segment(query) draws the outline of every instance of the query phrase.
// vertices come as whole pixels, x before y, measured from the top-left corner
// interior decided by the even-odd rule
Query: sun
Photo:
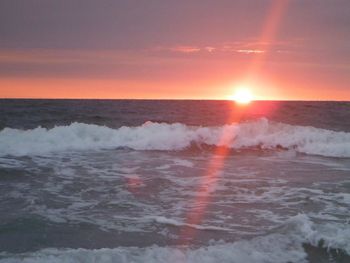
[[[240,104],[248,104],[253,100],[253,96],[249,88],[245,87],[240,87],[238,88],[237,88],[233,96],[232,95],[232,100]]]

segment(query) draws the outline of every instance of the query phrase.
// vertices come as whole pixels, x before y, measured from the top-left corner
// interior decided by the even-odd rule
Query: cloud
[[[235,51],[238,53],[248,54],[259,54],[264,53],[267,51],[255,49],[239,49]]]
[[[202,50],[201,49],[201,48],[194,46],[175,46],[177,47],[169,48],[170,51],[184,53],[196,53]]]
[[[205,50],[211,53],[212,52],[216,50],[217,48],[210,46],[208,46],[204,48]]]
[[[202,52],[214,53],[225,52],[240,53],[249,54],[253,54],[264,53],[265,51],[261,49],[253,48],[247,48],[243,47],[248,45],[246,44],[244,45],[235,43],[237,44],[228,44],[212,46],[184,46],[162,47],[158,47],[153,50],[160,51],[168,51],[172,52],[188,54]]]

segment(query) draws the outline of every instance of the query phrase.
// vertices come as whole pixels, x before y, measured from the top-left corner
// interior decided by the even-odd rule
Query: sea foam
[[[151,216],[147,218],[157,223],[174,226],[179,227],[183,227],[181,226],[192,228],[194,228],[198,230],[205,230],[222,231],[226,231],[230,232],[231,230],[227,228],[220,227],[214,226],[206,226],[194,224],[191,224],[179,221],[171,218],[167,218],[162,216]]]
[[[179,123],[170,124],[149,122],[137,127],[123,127],[116,129],[92,124],[74,123],[68,126],[57,126],[51,129],[39,127],[31,130],[22,130],[7,128],[0,131],[0,156],[12,155],[16,156],[37,155],[70,150],[86,150],[113,149],[123,147],[138,150],[183,150],[194,144],[199,146],[203,145],[227,147],[233,149],[257,148],[266,149],[282,148],[294,150],[301,153],[333,157],[350,157],[350,133],[333,131],[311,127],[298,126],[272,122],[263,118],[258,120],[249,122],[226,125],[218,127],[211,127],[189,126]]]
[[[338,231],[334,231],[334,227],[330,225],[325,225],[321,229],[316,225],[304,214],[300,214],[291,218],[284,224],[280,227],[280,231],[263,236],[259,236],[249,240],[242,240],[231,243],[218,243],[196,248],[173,246],[161,247],[156,245],[142,248],[132,247],[120,247],[108,249],[107,248],[90,250],[86,249],[48,249],[16,255],[12,254],[2,253],[0,263],[15,263],[20,262],[25,263],[40,262],[44,263],[48,262],[52,263],[71,262],[99,262],[103,263],[116,262],[183,262],[200,263],[204,262],[209,263],[219,262],[242,263],[248,262],[255,263],[308,262],[308,255],[305,250],[303,245],[306,244],[330,251],[332,249],[346,253],[344,261],[347,260],[350,251],[349,242],[349,229],[341,229],[337,227]]]

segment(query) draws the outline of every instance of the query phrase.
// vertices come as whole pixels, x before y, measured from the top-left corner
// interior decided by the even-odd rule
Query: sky
[[[350,0],[113,0],[0,0],[0,98],[92,98],[165,99],[229,99],[238,87],[248,87],[257,99],[280,100],[350,100]]]

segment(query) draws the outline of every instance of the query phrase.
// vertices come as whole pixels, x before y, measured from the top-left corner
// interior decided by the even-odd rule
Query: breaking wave
[[[17,255],[4,253],[0,253],[0,263],[35,262],[41,263],[52,262],[50,263],[73,262],[100,262],[104,263],[115,262],[191,262],[196,263],[205,262],[209,263],[214,262],[219,262],[242,263],[249,262],[253,263],[308,262],[349,262],[350,242],[349,228],[342,229],[337,226],[327,224],[322,226],[316,225],[304,214],[300,214],[291,218],[277,230],[277,232],[247,240],[243,240],[231,243],[216,242],[207,246],[195,248],[173,246],[161,247],[156,245],[142,248],[134,247],[125,247],[94,249],[46,249],[35,252],[31,252]],[[321,257],[313,258],[312,249],[320,250],[324,252]]]
[[[137,127],[123,127],[116,129],[92,124],[74,123],[68,126],[57,126],[51,129],[39,127],[31,130],[22,130],[7,128],[0,131],[0,156],[12,155],[16,156],[37,155],[69,150],[113,149],[123,147],[138,150],[183,150],[194,144],[198,145],[221,146],[236,150],[250,148],[273,149],[277,148],[292,149],[301,153],[333,157],[350,157],[350,133],[333,131],[311,127],[297,126],[273,122],[263,118],[258,120],[249,122],[226,125],[218,127],[211,127],[189,126],[179,123],[172,124],[149,122]]]

